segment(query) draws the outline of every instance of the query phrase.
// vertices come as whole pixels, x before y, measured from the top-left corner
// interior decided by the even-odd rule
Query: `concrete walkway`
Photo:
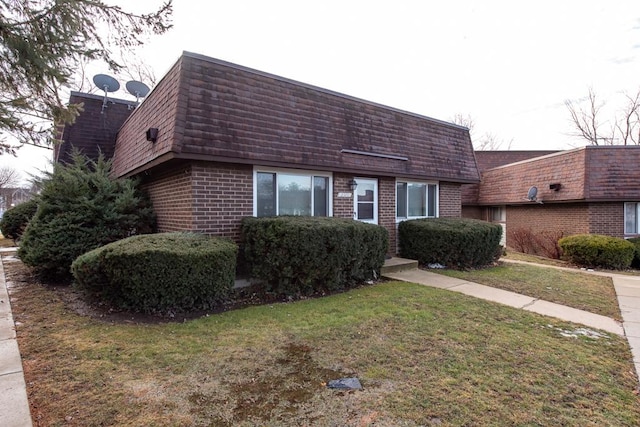
[[[640,376],[640,276],[626,275],[605,271],[583,270],[585,269],[577,270],[573,268],[532,264],[538,266],[552,268],[568,271],[575,271],[607,277],[611,277],[613,282],[618,301],[619,306],[623,321],[622,325],[631,350],[637,374]],[[506,260],[501,261],[516,263],[531,264],[523,261]]]
[[[11,310],[9,296],[2,262],[0,262],[0,427],[32,427],[32,422],[26,390],[21,358],[16,337],[15,326]],[[15,251],[15,247],[11,250],[0,250],[0,255]]]
[[[623,320],[622,324],[614,319],[511,292],[422,270],[417,269],[388,273],[383,276],[393,279],[415,283],[458,292],[521,309],[603,330],[621,336],[626,336],[631,350],[636,373],[640,373],[640,276],[634,276],[600,271],[586,270],[578,270],[573,268],[536,264],[520,261],[502,259],[503,262],[519,263],[574,272],[579,272],[603,276],[612,278]]]
[[[603,330],[617,335],[624,336],[623,326],[618,322],[608,317],[591,313],[524,295],[471,282],[419,269],[415,269],[387,274],[384,276],[392,279],[415,283],[462,293],[471,296],[503,304],[509,306],[549,316]]]

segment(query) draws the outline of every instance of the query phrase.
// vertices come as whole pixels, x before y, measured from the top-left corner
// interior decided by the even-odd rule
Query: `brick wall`
[[[535,232],[547,231],[558,232],[562,231],[564,236],[574,234],[589,233],[589,206],[584,203],[573,203],[569,204],[543,205],[511,206],[507,206],[506,216],[507,222],[507,246],[511,246],[514,230],[522,229],[531,230]]]
[[[395,178],[379,178],[378,183],[379,188],[378,191],[379,195],[378,206],[378,224],[386,228],[389,234],[389,246],[388,253],[393,256],[397,252],[396,237],[397,226],[395,221],[396,215],[396,182]]]
[[[487,216],[486,207],[474,206],[462,206],[461,213],[461,217],[464,218],[476,219],[483,220],[487,220]]]
[[[444,182],[439,182],[439,217],[461,217],[461,185],[456,183]]]
[[[624,203],[620,202],[615,203],[592,203],[588,205],[589,221],[589,232],[593,234],[600,234],[624,238]]]
[[[149,193],[158,217],[158,227],[160,232],[191,230],[207,234],[229,237],[237,241],[240,236],[240,222],[243,217],[253,215],[253,168],[249,165],[240,165],[206,162],[197,162],[147,177],[144,187]],[[378,223],[389,231],[389,254],[395,253],[397,228],[395,218],[396,178],[378,178]],[[352,175],[335,173],[333,185],[333,213],[335,217],[353,218],[353,197],[338,197],[338,193],[352,193],[347,182],[352,179]],[[440,182],[440,217],[460,217],[460,184]]]
[[[253,215],[253,168],[249,165],[239,165],[201,162],[192,164],[192,182],[194,231],[212,235],[227,237],[240,241],[240,221],[244,217]]]
[[[346,198],[337,197],[339,193],[353,193],[348,184],[348,183],[353,177],[353,175],[347,175],[335,173],[333,177],[333,216],[341,218],[353,218],[354,212],[354,202],[353,196]]]
[[[160,173],[154,173],[146,179],[142,188],[148,192],[158,219],[158,232],[185,231],[192,230],[193,225],[192,206],[191,179],[191,166],[184,166],[172,170]]]

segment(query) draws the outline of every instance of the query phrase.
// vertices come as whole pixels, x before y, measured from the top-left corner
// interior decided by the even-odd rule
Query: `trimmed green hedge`
[[[296,296],[347,288],[378,277],[388,248],[388,234],[385,228],[349,219],[317,217],[282,216],[265,218],[246,217],[242,221],[242,236],[244,256],[254,278],[263,280],[267,286],[267,290],[281,295]]]
[[[599,267],[611,269],[624,269],[629,268],[636,252],[635,245],[625,239],[608,236],[592,234],[583,234],[564,237],[557,242],[562,249],[564,258],[575,264],[588,267]]]
[[[635,250],[634,257],[630,266],[637,269],[640,268],[640,237],[636,237],[634,238],[630,238],[626,240],[630,242],[635,245]]]
[[[498,259],[501,253],[500,240],[503,228],[499,225],[477,220],[454,218],[434,218],[402,221],[399,225],[398,230],[400,253],[402,257],[418,260],[421,265],[438,263],[451,268],[469,268],[487,265]]]
[[[16,241],[20,239],[26,227],[37,211],[38,203],[34,198],[23,203],[21,203],[5,211],[0,222],[0,230],[3,236]]]
[[[163,233],[135,236],[114,242],[81,255],[73,262],[71,269],[77,286],[118,307],[143,312],[162,312],[170,310],[189,310],[210,308],[228,297],[234,285],[237,251],[237,245],[229,240],[190,233]]]

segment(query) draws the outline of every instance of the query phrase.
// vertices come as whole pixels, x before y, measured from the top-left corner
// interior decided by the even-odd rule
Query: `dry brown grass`
[[[640,426],[640,404],[635,393],[638,385],[626,340],[611,334],[599,339],[565,337],[563,333],[577,326],[453,293],[400,282],[383,283],[324,298],[252,307],[208,316],[189,321],[142,323],[136,318],[103,313],[101,318],[77,314],[71,289],[38,285],[18,261],[4,264],[12,286],[11,298],[35,426],[242,426],[323,425],[350,426],[567,425]],[[365,390],[354,392],[329,390],[323,385],[327,380],[343,376],[358,376]]]

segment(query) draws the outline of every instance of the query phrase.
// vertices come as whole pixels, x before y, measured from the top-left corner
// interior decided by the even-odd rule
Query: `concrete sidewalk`
[[[640,373],[640,276],[634,276],[614,273],[606,271],[580,270],[572,268],[537,264],[512,260],[500,260],[506,262],[528,264],[540,267],[598,275],[612,278],[623,321],[622,323],[610,318],[546,301],[503,290],[426,271],[417,269],[388,273],[383,276],[393,279],[415,283],[458,292],[521,309],[603,330],[621,336],[626,336],[631,350],[636,373]]]
[[[2,262],[0,262],[0,427],[28,427],[33,426],[27,396],[21,357],[18,346],[14,322],[11,310],[9,296]],[[11,252],[7,250],[0,250],[0,255]]]
[[[462,293],[471,296],[500,303],[509,306],[549,316],[603,330],[617,335],[624,336],[623,326],[618,322],[608,317],[595,314],[512,292],[499,289],[419,269],[409,270],[385,274],[384,276],[392,279],[415,283]]]

